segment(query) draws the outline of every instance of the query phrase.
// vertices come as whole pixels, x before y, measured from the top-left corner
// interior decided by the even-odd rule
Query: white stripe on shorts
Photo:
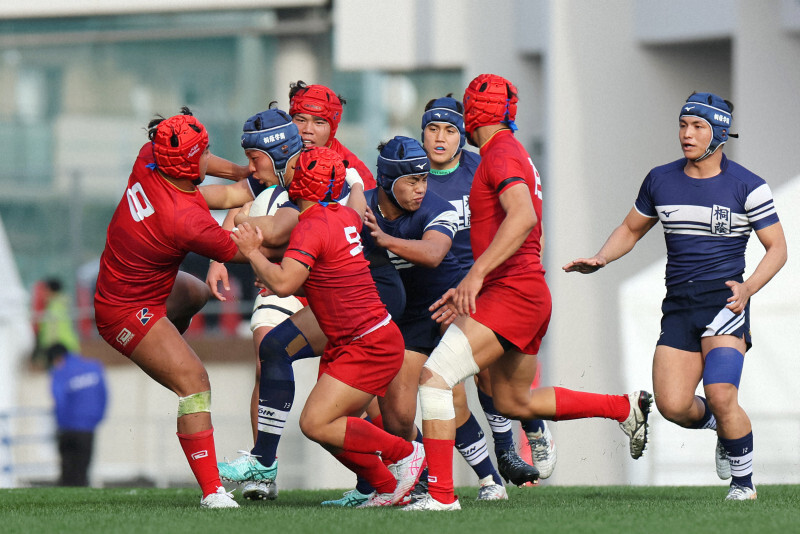
[[[728,308],[723,308],[716,316],[712,322],[707,325],[702,337],[708,337],[712,336],[730,334],[743,325],[745,321],[745,313],[735,314]]]

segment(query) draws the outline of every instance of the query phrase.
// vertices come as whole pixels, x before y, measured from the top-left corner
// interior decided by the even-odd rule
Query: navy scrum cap
[[[261,112],[249,118],[244,124],[241,139],[241,146],[246,150],[258,150],[267,154],[273,162],[275,172],[283,186],[283,177],[288,161],[302,150],[303,143],[297,127],[287,113],[278,109],[272,108]]]
[[[396,202],[393,192],[393,186],[396,180],[404,176],[427,174],[430,168],[428,157],[420,143],[414,139],[402,136],[396,136],[387,142],[380,152],[377,163],[377,183],[389,196],[392,200]]]
[[[448,96],[436,99],[429,103],[422,117],[421,126],[424,135],[424,131],[429,123],[441,123],[450,124],[458,129],[460,136],[459,150],[462,149],[466,141],[466,133],[464,128],[463,107],[460,102],[451,97]]]
[[[700,118],[709,124],[713,133],[712,139],[704,154],[695,161],[700,161],[711,155],[728,140],[732,119],[732,108],[731,104],[716,94],[704,92],[690,95],[681,109],[680,117],[690,116]]]

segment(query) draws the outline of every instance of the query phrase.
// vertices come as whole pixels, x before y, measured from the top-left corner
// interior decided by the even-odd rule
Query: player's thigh
[[[312,348],[317,355],[321,354],[327,343],[327,339],[322,331],[316,318],[309,307],[305,307],[292,315],[290,319],[306,338]]]
[[[514,407],[527,405],[530,397],[530,387],[535,376],[539,358],[534,354],[528,354],[512,349],[505,353],[489,367],[492,396],[496,408],[502,413],[509,413],[513,411]]]
[[[405,350],[402,367],[390,384],[383,398],[379,398],[380,409],[383,417],[384,427],[390,433],[407,438],[415,434],[414,423],[416,412],[419,377],[423,366],[427,359],[426,355],[418,352]]]
[[[702,353],[682,350],[664,345],[657,345],[653,359],[653,367],[652,374],[655,400],[659,411],[666,417],[676,414],[684,413],[691,409],[694,399],[696,389],[702,377],[703,369]]]
[[[156,381],[180,396],[186,396],[191,394],[211,390],[208,375],[201,361],[195,353],[178,332],[174,325],[164,316],[148,332],[131,354],[130,359]]]
[[[492,396],[491,381],[491,375],[490,370],[487,368],[481,370],[475,377],[476,386],[479,390],[485,394],[490,397]]]
[[[491,329],[475,320],[470,317],[458,317],[454,323],[460,328],[468,340],[472,353],[472,357],[477,365],[482,370],[488,368],[504,354],[504,349],[496,335]]]
[[[204,282],[192,275],[183,271],[178,271],[175,282],[166,302],[167,316],[174,322],[178,319],[188,319],[202,308],[211,296],[210,290]]]
[[[314,429],[329,425],[341,418],[349,416],[359,417],[366,409],[374,395],[364,392],[342,382],[327,374],[322,374],[309,395],[300,417],[301,428],[306,435]]]

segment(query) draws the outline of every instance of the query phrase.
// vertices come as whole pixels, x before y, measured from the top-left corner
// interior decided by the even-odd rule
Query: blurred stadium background
[[[47,373],[31,365],[32,329],[31,299],[37,280],[56,275],[65,281],[84,353],[105,361],[110,384],[110,412],[100,428],[91,480],[98,486],[136,482],[164,486],[193,483],[174,438],[175,399],[98,339],[91,322],[91,293],[108,221],[120,197],[148,120],[156,113],[168,116],[187,104],[210,130],[213,153],[243,163],[238,137],[243,120],[275,100],[286,109],[290,81],[328,84],[348,100],[338,137],[367,163],[374,165],[377,143],[399,133],[417,137],[422,108],[429,99],[451,92],[460,99],[466,82],[483,71],[509,77],[520,88],[519,134],[544,178],[546,265],[554,301],[553,320],[541,354],[543,383],[593,391],[621,392],[652,387],[649,368],[663,291],[664,246],[659,229],[643,240],[636,253],[591,278],[564,274],[559,268],[573,258],[593,254],[631,207],[643,177],[651,167],[680,157],[675,128],[679,106],[693,90],[717,92],[735,103],[733,130],[742,136],[726,144],[725,153],[767,179],[774,192],[789,242],[790,262],[753,301],[755,348],[749,353],[741,393],[756,430],[756,482],[800,483],[800,413],[793,394],[798,375],[798,254],[794,246],[800,163],[796,128],[800,121],[800,0],[687,0],[497,0],[491,3],[475,0],[208,0],[120,3],[113,0],[14,0],[0,4],[0,273],[5,287],[0,308],[0,487],[27,486],[55,478],[57,467]],[[640,462],[630,461],[622,434],[605,420],[552,425],[560,449],[558,469],[547,484],[709,484],[717,482],[713,467],[714,434],[681,430],[655,415],[650,450]],[[227,307],[210,302],[187,337],[206,362],[212,379],[218,456],[230,456],[251,444],[247,411],[255,358],[246,324],[252,292],[249,268],[237,269],[240,299]],[[289,423],[281,451],[280,487],[349,487],[353,478]],[[300,362],[296,414],[315,377],[316,362]],[[456,485],[477,482],[459,458]],[[206,263],[190,257],[185,268],[204,279]],[[762,249],[755,240],[751,266]]]

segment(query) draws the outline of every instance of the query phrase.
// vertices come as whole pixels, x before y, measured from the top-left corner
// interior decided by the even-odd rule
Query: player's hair
[[[303,81],[299,79],[298,81],[290,83],[289,99],[291,100],[300,90],[306,89],[310,86]],[[336,94],[336,96],[339,100],[342,106],[346,105],[347,101],[341,94]]]
[[[167,119],[160,114],[156,114],[153,119],[151,119],[146,128],[148,137],[151,141],[153,141],[157,130],[157,126],[163,121]],[[181,115],[193,116],[192,112],[188,106],[182,106],[180,110]],[[201,130],[194,125],[190,125],[193,129],[199,133]]]

